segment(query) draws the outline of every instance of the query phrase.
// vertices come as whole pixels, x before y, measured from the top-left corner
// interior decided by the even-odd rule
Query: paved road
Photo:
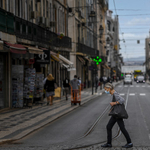
[[[0,150],[6,150],[10,149],[15,150],[24,150],[28,149],[45,150],[51,150],[56,149],[54,150],[65,149],[71,149],[79,147],[85,147],[80,149],[101,149],[100,146],[106,139],[106,125],[109,119],[108,113],[109,109],[110,96],[105,94],[96,98],[89,102],[72,112],[68,114],[56,121],[39,130],[20,140],[13,143],[8,144],[1,146]],[[150,121],[149,117],[150,111],[150,85],[146,84],[138,84],[134,83],[133,85],[125,85],[120,84],[114,89],[117,91],[126,99],[127,109],[129,115],[129,119],[125,120],[125,124],[128,131],[129,132],[135,147],[134,149],[149,149],[150,145]],[[121,133],[117,138],[113,140],[113,146],[119,149],[123,145],[127,143]],[[90,128],[102,113],[103,115],[90,134],[83,138],[79,140],[78,139],[84,135]],[[118,127],[116,124],[113,129],[113,137],[118,133]],[[104,109],[107,111],[103,114]],[[106,110],[106,106],[108,109]]]

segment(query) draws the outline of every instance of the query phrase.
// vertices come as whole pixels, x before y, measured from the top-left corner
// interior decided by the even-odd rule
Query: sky
[[[150,25],[150,0],[109,0],[109,9],[113,11],[113,16],[117,14],[118,16],[119,14],[119,22],[120,28],[119,32],[120,44],[121,48],[120,52],[124,58],[133,58],[143,56],[145,57],[145,38],[149,37]],[[140,40],[140,44],[137,44],[137,40]],[[121,40],[125,39],[125,43]],[[115,11],[115,7],[116,5],[116,9]],[[127,15],[129,16],[124,16]],[[115,2],[115,6],[114,4]]]

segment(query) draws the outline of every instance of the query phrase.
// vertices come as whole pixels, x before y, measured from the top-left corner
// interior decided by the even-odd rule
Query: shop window
[[[34,35],[37,35],[36,28],[34,28]]]
[[[0,0],[0,8],[3,8],[3,0]]]
[[[26,33],[26,25],[24,24],[23,23],[22,28],[23,33]]]
[[[15,59],[12,59],[12,65],[15,65]]]
[[[19,31],[20,31],[20,22],[16,21],[16,30]]]
[[[31,26],[28,26],[28,34],[29,34],[33,33],[31,31]]]

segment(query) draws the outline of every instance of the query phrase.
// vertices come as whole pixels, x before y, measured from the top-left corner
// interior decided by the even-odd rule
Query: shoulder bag
[[[119,104],[112,106],[109,113],[109,116],[112,116],[117,118],[128,119],[128,115],[126,109],[125,110],[125,105],[123,104]],[[116,100],[114,94],[113,96],[113,100],[115,103]]]

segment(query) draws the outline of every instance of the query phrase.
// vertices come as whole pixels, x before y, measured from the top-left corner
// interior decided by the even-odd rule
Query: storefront
[[[60,84],[59,85],[61,88],[63,85],[63,81],[67,76],[69,79],[70,73],[70,71],[75,70],[74,65],[73,67],[73,62],[72,62],[68,59],[67,59],[69,56],[70,55],[66,55],[68,56],[66,59],[66,57],[62,55],[51,51],[51,72],[55,78],[56,82]]]
[[[40,98],[40,100],[43,96],[43,82],[44,76],[42,73],[38,73],[36,70],[35,65],[35,60],[34,58],[36,54],[41,55],[43,54],[43,50],[33,47],[25,45],[16,44],[12,44],[5,42],[4,44],[7,49],[9,50],[10,60],[10,75],[11,73],[10,79],[11,77],[10,83],[11,85],[10,86],[11,90],[9,95],[11,95],[10,102],[10,107],[22,107],[32,105],[36,100],[36,98]]]
[[[8,92],[7,88],[8,90],[8,61],[7,63],[8,57],[8,53],[0,52],[0,110],[5,108],[9,107]]]

